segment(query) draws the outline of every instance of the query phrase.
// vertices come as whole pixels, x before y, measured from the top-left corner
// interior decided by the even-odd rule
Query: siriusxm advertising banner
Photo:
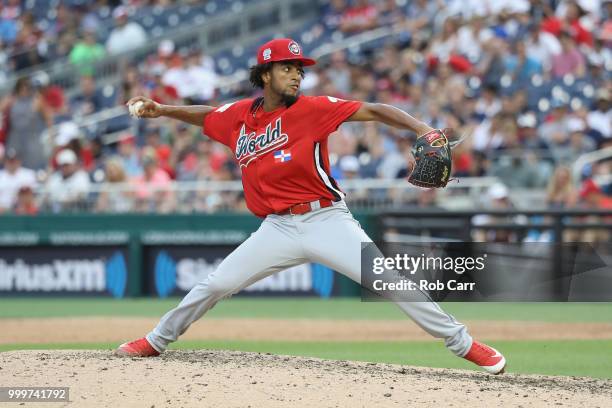
[[[0,296],[43,295],[58,295],[99,296],[121,298],[125,296],[128,279],[127,256],[125,246],[98,246],[86,247],[64,246],[37,246],[35,247],[0,247]]]
[[[203,281],[208,274],[212,273],[228,254],[235,249],[236,245],[195,245],[173,246],[151,246],[146,248],[145,280],[146,292],[153,296],[165,297],[170,296],[183,296],[199,282]],[[337,286],[336,272],[322,265],[316,264],[303,264],[264,278],[241,291],[235,296],[279,295],[317,295],[325,298],[334,295],[338,290]]]

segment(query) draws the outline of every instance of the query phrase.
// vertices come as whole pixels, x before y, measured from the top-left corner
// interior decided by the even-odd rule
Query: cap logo
[[[266,48],[263,52],[263,60],[265,61],[271,59],[271,56],[272,52],[270,48]]]
[[[288,47],[290,52],[295,55],[299,56],[301,54],[301,50],[299,45],[295,42],[294,41],[290,43]]]

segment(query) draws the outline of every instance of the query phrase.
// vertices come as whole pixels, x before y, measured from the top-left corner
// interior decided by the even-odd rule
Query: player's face
[[[277,63],[273,65],[270,77],[270,85],[272,90],[279,95],[293,97],[297,96],[304,73],[301,63],[297,62],[288,62],[284,63]]]

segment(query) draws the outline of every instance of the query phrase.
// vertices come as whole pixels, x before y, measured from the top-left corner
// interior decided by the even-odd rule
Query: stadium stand
[[[38,171],[35,185],[10,184],[11,201],[1,211],[19,209],[20,188],[33,190],[39,211],[244,211],[238,171],[226,150],[211,143],[194,128],[181,126],[169,120],[139,121],[129,117],[123,105],[133,95],[148,95],[163,103],[220,103],[255,94],[246,77],[258,44],[281,35],[298,39],[307,53],[320,57],[319,64],[307,72],[302,92],[389,103],[405,110],[438,127],[452,127],[472,135],[454,151],[454,175],[460,182],[434,196],[453,195],[455,206],[495,206],[502,190],[511,197],[521,195],[512,205],[561,207],[590,206],[610,208],[612,121],[610,106],[612,55],[610,51],[612,1],[496,1],[354,0],[320,1],[314,11],[312,2],[297,1],[289,8],[270,1],[61,1],[1,1],[0,64],[6,68],[5,84],[20,78],[0,104],[3,119],[0,133],[5,167],[0,177],[13,177],[16,164]],[[346,124],[329,140],[333,174],[349,192],[354,205],[370,208],[418,203],[422,193],[404,184],[413,135],[383,127]],[[85,171],[92,181],[77,203],[64,206],[49,201],[45,189],[59,166],[57,155],[69,148],[77,157],[74,171]],[[150,40],[119,58],[110,57],[104,45],[124,14],[129,22],[140,25]],[[215,31],[204,21],[225,21],[239,15],[244,28],[230,23]],[[78,71],[57,70],[70,64],[70,54],[81,45]],[[149,182],[164,194],[148,197],[141,188]],[[24,62],[17,62],[21,45],[29,47]],[[577,160],[595,152],[605,153],[589,162]],[[263,28],[269,29],[254,36],[249,30]],[[70,72],[66,81],[55,73]],[[114,63],[112,70],[100,69]]]

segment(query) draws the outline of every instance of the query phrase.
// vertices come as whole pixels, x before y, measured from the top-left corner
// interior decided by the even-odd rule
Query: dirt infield
[[[13,351],[0,354],[0,377],[4,386],[70,386],[70,403],[27,403],[23,406],[59,407],[254,407],[394,407],[413,406],[434,407],[461,406],[480,407],[503,406],[529,407],[560,406],[606,407],[612,399],[612,381],[583,378],[508,374],[498,377],[469,371],[410,367],[397,365],[335,361],[254,353],[222,351],[169,351],[160,357],[149,359],[121,358],[113,356],[110,351]]]
[[[430,340],[430,336],[414,324],[408,320],[347,320],[293,319],[202,319],[194,324],[181,340],[244,340],[305,341],[393,341]],[[121,342],[143,336],[157,324],[158,319],[150,318],[120,318],[89,317],[85,318],[1,319],[0,344],[106,342]],[[467,321],[467,325],[474,336],[484,340],[505,340],[612,339],[612,323],[554,323],[498,321]]]

